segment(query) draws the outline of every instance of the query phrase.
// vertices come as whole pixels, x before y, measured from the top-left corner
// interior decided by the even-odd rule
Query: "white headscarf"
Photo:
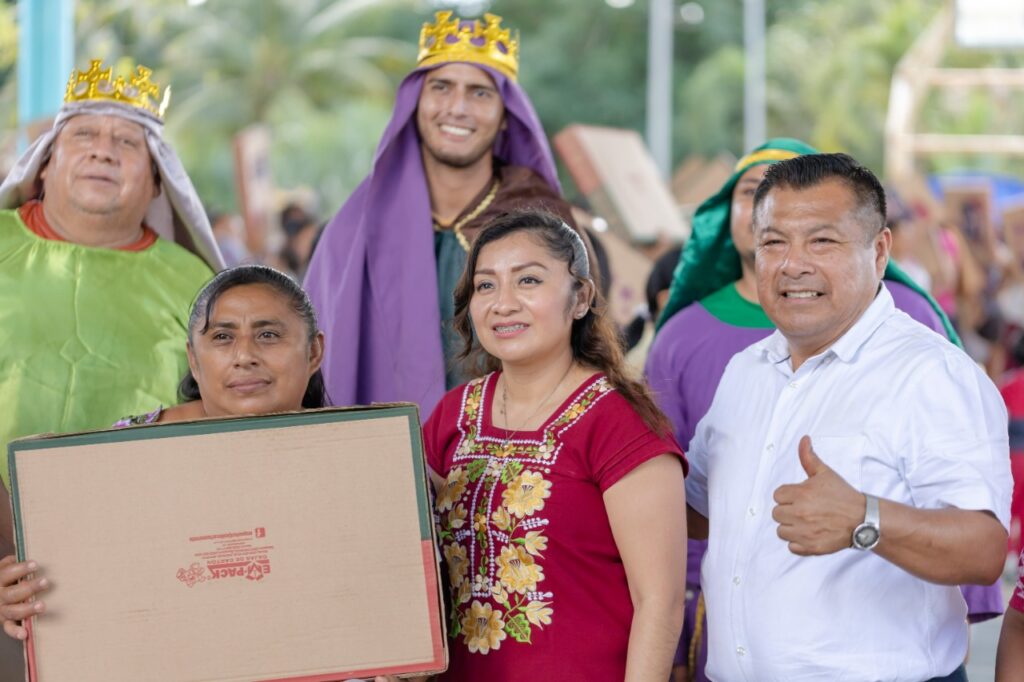
[[[133,106],[103,101],[81,101],[63,104],[50,131],[38,137],[19,159],[0,187],[0,208],[14,208],[40,195],[41,183],[39,176],[43,163],[49,156],[56,136],[71,117],[84,114],[117,116],[139,124],[143,127],[149,152],[157,167],[161,178],[160,192],[151,202],[144,221],[163,238],[175,241],[201,258],[216,272],[224,268],[224,262],[216,243],[205,211],[195,189],[176,154],[162,138],[163,124],[157,117]]]

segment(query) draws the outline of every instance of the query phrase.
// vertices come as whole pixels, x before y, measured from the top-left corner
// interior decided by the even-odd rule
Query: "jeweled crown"
[[[484,15],[483,20],[463,21],[453,16],[453,11],[437,11],[435,24],[425,23],[421,31],[417,66],[428,66],[449,62],[463,61],[482,64],[494,68],[514,81],[517,79],[519,56],[519,34],[516,30],[514,38],[510,29],[500,27],[501,17],[488,13]]]
[[[112,67],[102,68],[102,60],[96,59],[90,61],[90,68],[86,71],[73,70],[68,82],[64,99],[65,103],[84,101],[113,101],[145,110],[162,119],[170,100],[170,86],[166,87],[161,98],[159,85],[151,81],[152,70],[139,64],[127,80],[121,75],[112,80]]]

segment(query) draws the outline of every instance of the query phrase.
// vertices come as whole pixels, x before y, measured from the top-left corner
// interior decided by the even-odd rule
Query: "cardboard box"
[[[554,146],[580,192],[587,198],[596,213],[607,220],[610,229],[626,241],[650,244],[663,238],[677,243],[688,238],[689,228],[639,134],[631,130],[574,124],[565,128],[553,138]]]
[[[417,410],[414,405],[392,405],[158,425],[82,434],[21,439],[8,445],[18,557],[36,560],[54,585],[45,595],[47,614],[33,620],[25,654],[31,682],[224,681],[322,682],[383,674],[441,672],[447,665],[447,655],[430,499]]]
[[[612,319],[621,326],[629,324],[637,314],[640,307],[646,305],[646,283],[654,263],[627,242],[611,232],[604,232],[599,237],[607,252],[612,275],[608,301],[608,312]]]

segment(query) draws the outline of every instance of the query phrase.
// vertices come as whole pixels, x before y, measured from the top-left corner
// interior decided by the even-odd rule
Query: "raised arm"
[[[952,508],[936,509],[920,509],[882,498],[879,502],[881,539],[873,552],[921,579],[940,584],[990,584],[998,579],[1002,569],[1008,533],[990,512]],[[809,479],[798,484],[780,486],[776,491],[773,518],[779,523],[778,534],[796,555],[830,554],[850,547],[854,529],[865,520],[866,496],[852,487],[815,454],[810,438],[805,436],[800,442],[799,457]]]
[[[654,458],[640,465],[605,491],[604,500],[614,538],[623,562],[634,609],[627,654],[626,681],[669,680],[672,662],[682,628],[685,602],[686,538],[686,509],[683,470],[677,457],[665,454]]]

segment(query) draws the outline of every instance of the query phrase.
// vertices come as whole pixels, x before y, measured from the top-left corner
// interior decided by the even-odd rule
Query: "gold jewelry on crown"
[[[112,101],[143,109],[162,119],[169,102],[171,88],[167,85],[161,99],[159,85],[149,80],[153,70],[141,65],[137,66],[135,72],[129,76],[128,81],[121,75],[112,80],[112,67],[102,69],[102,60],[96,59],[90,61],[90,68],[86,71],[73,70],[68,82],[64,99],[64,103],[84,101]]]
[[[511,29],[500,28],[501,17],[488,13],[484,15],[482,23],[476,20],[462,22],[449,11],[437,11],[435,24],[424,23],[420,36],[417,66],[429,66],[449,62],[472,62],[492,67],[514,81],[517,79],[519,55],[519,32],[513,38]]]

